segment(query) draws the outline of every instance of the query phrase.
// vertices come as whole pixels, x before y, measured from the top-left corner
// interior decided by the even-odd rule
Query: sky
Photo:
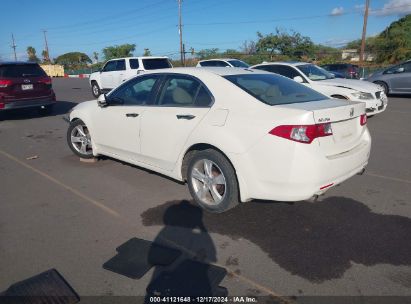
[[[107,0],[91,1],[81,0],[51,1],[14,0],[3,2],[0,31],[0,60],[14,59],[11,35],[14,35],[18,60],[27,60],[26,48],[33,45],[39,58],[44,47],[43,29],[46,31],[51,59],[67,52],[78,51],[85,53],[92,57],[93,52],[98,52],[102,58],[102,49],[107,46],[129,43],[136,44],[135,56],[142,55],[145,48],[149,48],[153,55],[162,55],[177,58],[179,50],[178,11],[178,0]],[[277,28],[296,31],[310,38],[316,43],[342,48],[346,42],[361,38],[365,0],[315,0],[311,1],[247,0],[182,0],[183,40],[187,50],[193,47],[196,51],[209,48],[230,49],[239,49],[244,41],[257,41],[257,31],[267,35]],[[386,28],[390,23],[411,12],[411,0],[370,0],[371,11],[368,21],[367,36],[374,36]]]

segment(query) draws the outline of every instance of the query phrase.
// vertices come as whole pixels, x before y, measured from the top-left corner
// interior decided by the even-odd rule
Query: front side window
[[[269,72],[278,74],[286,77],[292,79],[297,76],[299,76],[301,77],[300,73],[293,68],[288,66],[282,65],[263,65],[255,68],[257,69],[264,70]],[[303,77],[304,81],[306,80]]]
[[[124,105],[143,105],[148,104],[151,98],[153,89],[156,83],[160,76],[153,75],[155,76],[143,77],[144,78],[139,77],[131,80],[127,82],[122,85],[111,94],[110,93],[109,98],[117,99],[116,101]]]
[[[107,62],[102,71],[103,72],[107,72],[114,71],[116,70],[117,62],[115,61],[110,61],[108,62]]]
[[[247,74],[248,75],[235,75],[225,76],[225,78],[252,96],[269,105],[276,105],[307,102],[327,99],[327,97],[311,89],[292,80],[272,74],[255,74],[251,75]]]
[[[305,65],[301,65],[297,66],[297,70],[298,69],[306,76],[311,80],[314,81],[319,81],[329,79],[333,79],[334,77],[332,74],[321,68],[315,65],[311,64],[307,64]]]
[[[212,101],[211,97],[206,90],[202,84],[198,81],[192,78],[181,76],[169,76],[166,80],[162,90],[160,94],[159,93],[158,105],[164,106],[181,107],[206,107],[210,105]]]

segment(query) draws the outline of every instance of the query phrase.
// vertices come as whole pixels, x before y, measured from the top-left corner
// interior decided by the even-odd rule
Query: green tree
[[[30,46],[28,46],[26,50],[28,55],[28,60],[31,62],[38,62],[36,63],[40,62],[40,60],[36,55],[36,51],[34,47]]]
[[[93,57],[96,63],[100,62],[99,61],[99,53],[97,52],[93,52]]]
[[[279,55],[286,56],[292,58],[300,58],[303,56],[312,56],[314,52],[314,44],[309,37],[304,36],[299,33],[294,31],[288,32],[277,28],[275,33],[271,33],[267,35],[264,35],[257,31],[258,40],[256,44],[257,53],[269,53],[271,61],[275,55]]]
[[[198,58],[202,60],[202,59],[215,58],[219,56],[219,49],[217,48],[214,48],[210,49],[205,49],[201,50],[198,52],[197,53]]]
[[[151,51],[150,52],[149,48],[145,48],[144,51],[143,56],[152,56]]]
[[[92,63],[92,61],[89,57],[89,56],[84,53],[80,52],[70,52],[59,56],[55,59],[55,63],[63,65],[66,68],[70,69],[74,69],[83,68],[88,64]]]
[[[118,45],[105,47],[102,51],[104,55],[105,60],[109,60],[114,58],[131,57],[133,56],[133,52],[135,51],[136,45],[134,44],[125,44],[121,45]]]
[[[44,50],[42,51],[43,63],[50,63],[50,60],[49,55],[47,51],[48,50]]]

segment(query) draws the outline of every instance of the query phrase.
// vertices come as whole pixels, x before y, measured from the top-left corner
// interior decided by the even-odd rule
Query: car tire
[[[101,90],[98,84],[94,81],[93,83],[92,81],[91,89],[92,93],[95,98],[98,98],[101,94]]]
[[[219,152],[211,149],[200,151],[194,153],[188,163],[187,170],[187,180],[190,193],[196,202],[205,210],[216,213],[222,213],[238,205],[239,203],[239,189],[236,174],[233,167],[226,157]]]
[[[49,105],[39,108],[39,113],[42,115],[51,115],[53,112],[54,108],[54,104],[50,104],[52,105]]]
[[[79,119],[71,122],[67,131],[67,142],[70,148],[73,152],[75,154],[81,158],[86,159],[90,159],[94,157],[92,147],[91,135],[87,127],[83,121]]]
[[[384,82],[380,81],[375,81],[374,83],[383,87],[384,92],[387,96],[389,93],[389,89],[388,85]]]

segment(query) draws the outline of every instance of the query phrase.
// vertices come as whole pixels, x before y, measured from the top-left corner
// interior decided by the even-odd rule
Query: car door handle
[[[182,119],[191,120],[195,118],[197,116],[191,115],[176,115],[177,119]]]
[[[128,113],[127,112],[126,117],[136,117],[140,115],[137,113]]]

